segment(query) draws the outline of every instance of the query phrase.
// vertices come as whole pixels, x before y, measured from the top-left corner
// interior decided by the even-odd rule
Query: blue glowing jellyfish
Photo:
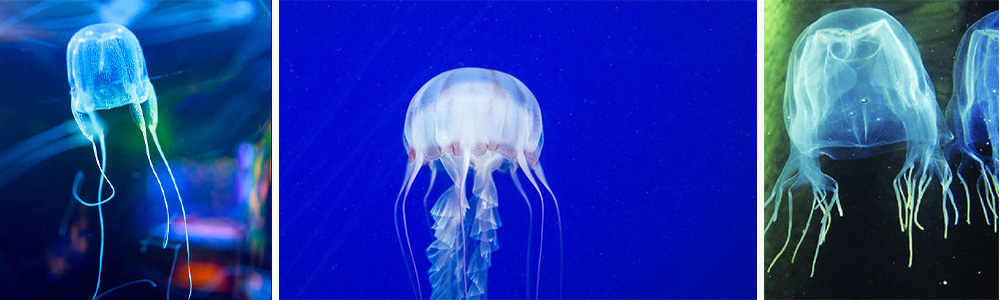
[[[961,173],[967,168],[975,168],[980,174],[975,186],[987,225],[991,223],[997,231],[997,200],[1000,190],[998,183],[998,162],[1000,162],[998,132],[1000,125],[998,114],[998,75],[998,66],[1000,62],[998,58],[998,14],[995,10],[974,24],[966,32],[957,51],[953,74],[954,84],[954,93],[948,108],[947,117],[956,137],[948,146],[949,152],[961,155],[962,161],[956,173],[966,195],[966,221],[970,224],[970,192],[968,183]]]
[[[798,36],[790,54],[784,98],[785,125],[791,141],[790,155],[765,205],[772,208],[773,212],[765,228],[765,234],[776,219],[783,197],[787,192],[788,232],[784,244],[769,266],[768,271],[787,248],[792,233],[792,191],[807,184],[812,191],[810,215],[792,257],[792,262],[816,211],[822,212],[821,227],[813,259],[811,275],[815,272],[816,257],[830,227],[834,208],[842,215],[836,180],[820,171],[819,156],[824,155],[836,160],[858,159],[906,148],[906,161],[893,182],[899,213],[900,229],[909,236],[909,264],[912,265],[912,227],[923,228],[917,220],[920,204],[935,175],[943,189],[942,204],[947,229],[948,216],[945,202],[954,200],[948,188],[951,181],[951,171],[940,149],[942,144],[951,138],[936,101],[933,87],[921,61],[916,44],[901,24],[884,11],[871,8],[856,8],[838,11],[825,15],[809,26]]]
[[[409,257],[414,273],[418,274],[406,223],[405,201],[414,178],[425,163],[432,171],[431,186],[434,181],[438,163],[445,169],[454,184],[440,196],[429,212],[435,221],[432,225],[434,240],[425,252],[432,265],[428,273],[432,288],[431,299],[481,299],[487,292],[487,271],[491,264],[491,253],[498,249],[497,230],[501,225],[497,209],[499,204],[492,172],[508,169],[525,202],[529,200],[518,182],[516,172],[519,167],[537,191],[541,201],[541,233],[544,233],[545,204],[535,177],[548,191],[555,206],[557,223],[561,225],[558,203],[547,182],[538,159],[543,141],[541,113],[535,97],[521,81],[503,72],[477,68],[460,68],[437,75],[422,87],[411,100],[407,113],[404,130],[404,145],[408,153],[409,161],[403,186],[399,192],[404,202],[395,206],[401,210],[406,240],[404,255]],[[468,202],[466,181],[471,169],[473,177],[472,200]],[[542,250],[540,245],[538,252],[538,272],[536,276],[536,297],[538,292]],[[423,299],[419,276],[414,291]],[[530,294],[530,280],[526,280],[527,289]],[[544,241],[544,235],[540,233],[540,241]],[[559,225],[560,245],[562,232]],[[400,238],[401,249],[404,241]]]
[[[100,218],[101,237],[100,260],[103,261],[104,227],[102,205],[108,203],[114,196],[114,187],[105,173],[106,159],[104,130],[97,114],[101,110],[108,110],[126,106],[130,108],[133,119],[143,135],[147,159],[155,177],[159,181],[150,156],[146,130],[147,129],[171,178],[180,204],[185,226],[185,240],[187,244],[187,222],[182,199],[176,184],[173,174],[163,153],[155,131],[158,119],[156,96],[147,74],[144,57],[139,42],[133,33],[121,25],[109,23],[102,23],[84,27],[74,34],[67,47],[67,66],[71,100],[71,108],[75,121],[83,134],[91,143],[96,162],[101,174],[97,202],[87,202],[81,199],[77,193],[78,177],[73,190],[74,195],[81,204],[88,206],[97,206]],[[169,234],[169,212],[165,193],[160,183],[161,192],[168,215],[167,231],[164,235],[163,248],[167,245]],[[111,194],[102,200],[105,181],[111,189]],[[94,297],[95,299],[100,289],[100,267]],[[188,258],[190,284],[190,262],[189,245],[185,246]],[[189,299],[192,292],[189,287]]]

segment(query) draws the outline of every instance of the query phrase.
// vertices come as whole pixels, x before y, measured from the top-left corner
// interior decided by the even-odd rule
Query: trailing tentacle
[[[779,251],[772,260],[767,269],[769,271],[786,250],[789,244],[793,230],[793,192],[798,187],[808,183],[811,189],[813,197],[810,207],[810,214],[790,259],[794,263],[799,249],[812,222],[814,215],[818,209],[822,214],[820,221],[821,226],[812,263],[810,277],[815,273],[815,265],[819,250],[823,243],[832,222],[831,214],[835,208],[841,217],[843,213],[839,200],[839,186],[833,178],[821,172],[815,159],[792,152],[769,197],[765,202],[765,208],[773,204],[772,214],[765,227],[765,235],[771,224],[776,221],[779,209],[783,201],[787,202],[788,223],[785,241]],[[784,200],[787,195],[788,200]]]
[[[942,187],[942,210],[945,228],[945,238],[947,238],[947,229],[949,218],[947,210],[947,203],[950,202],[954,208],[956,221],[958,220],[957,209],[954,202],[954,196],[948,187],[952,180],[952,173],[950,168],[941,154],[934,154],[932,150],[928,150],[920,161],[910,157],[893,182],[899,210],[900,224],[901,231],[907,234],[909,249],[908,267],[912,266],[913,256],[913,228],[924,229],[918,220],[920,204],[934,176],[937,176]]]

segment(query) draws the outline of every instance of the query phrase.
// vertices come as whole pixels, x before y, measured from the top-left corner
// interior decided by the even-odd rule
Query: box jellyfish
[[[1000,62],[998,58],[998,14],[995,10],[974,24],[966,32],[957,51],[953,74],[954,82],[954,92],[947,111],[948,122],[955,133],[955,138],[947,147],[950,153],[961,155],[962,161],[956,173],[966,195],[966,222],[970,223],[970,195],[969,182],[961,175],[965,169],[972,168],[979,172],[979,177],[975,182],[975,188],[978,192],[983,214],[988,225],[992,221],[995,232],[997,228],[997,200],[1000,190],[998,183],[998,166],[1000,159],[998,148],[998,131],[1000,127],[998,123],[998,75],[998,66]]]
[[[792,255],[793,262],[815,212],[821,213],[819,234],[810,275],[814,274],[816,258],[829,230],[834,209],[842,216],[837,181],[820,170],[819,158],[822,154],[835,160],[860,159],[906,148],[906,157],[903,167],[893,182],[899,213],[900,230],[907,234],[909,242],[909,265],[912,265],[912,228],[924,229],[917,220],[920,203],[935,176],[943,189],[942,204],[947,229],[948,215],[945,203],[949,200],[954,208],[954,201],[948,188],[952,175],[941,151],[941,144],[951,138],[935,98],[933,87],[920,59],[918,49],[912,38],[899,22],[883,11],[870,8],[855,8],[833,12],[822,17],[806,28],[799,36],[793,46],[789,61],[783,107],[786,127],[791,143],[790,155],[764,206],[774,209],[765,229],[765,234],[776,218],[783,199],[787,194],[788,232],[784,244],[769,266],[768,271],[787,248],[792,232],[793,190],[807,184],[812,190],[811,210],[805,228]]]
[[[160,180],[153,167],[146,131],[147,128],[173,183],[181,208],[185,229],[185,242],[187,243],[187,222],[182,200],[170,167],[163,153],[155,131],[158,118],[156,96],[147,74],[145,60],[139,42],[133,33],[121,25],[109,23],[102,23],[84,27],[74,34],[67,47],[67,59],[68,81],[70,86],[71,108],[75,121],[85,137],[90,141],[97,165],[101,173],[97,202],[86,202],[77,195],[77,187],[81,178],[77,177],[73,191],[75,197],[82,204],[88,206],[97,206],[100,218],[101,237],[100,260],[103,261],[104,222],[101,205],[110,201],[114,196],[114,187],[105,173],[106,165],[105,135],[96,111],[128,106],[135,122],[142,133],[147,159],[155,177]],[[165,193],[160,183],[160,188],[168,215],[167,230],[164,236],[163,247],[166,247],[169,235],[169,211]],[[112,192],[107,198],[101,199],[105,182]],[[99,268],[95,298],[100,289],[101,268]],[[188,252],[188,260],[190,265],[189,245],[185,247]],[[191,296],[191,288],[187,297]]]
[[[461,68],[439,74],[420,88],[409,104],[404,127],[404,143],[409,160],[403,186],[397,199],[397,209],[401,209],[406,242],[404,256],[408,257],[414,273],[418,274],[406,224],[405,201],[415,177],[425,163],[432,171],[431,185],[437,170],[434,163],[440,163],[454,184],[442,194],[430,210],[434,240],[425,252],[432,265],[428,273],[432,288],[431,299],[484,298],[487,291],[487,271],[491,264],[491,253],[498,249],[497,230],[501,225],[497,209],[499,202],[492,174],[498,170],[509,170],[524,199],[528,199],[518,183],[516,172],[520,168],[542,198],[538,182],[547,190],[555,205],[557,224],[562,224],[557,202],[545,178],[539,159],[543,138],[541,114],[536,98],[521,81],[503,72],[476,68]],[[473,177],[472,202],[466,196],[466,179],[471,169]],[[539,245],[536,279],[536,298],[538,290],[542,250]],[[541,227],[544,234],[545,205],[541,198]],[[419,278],[415,290],[423,299]],[[404,241],[400,238],[401,249]],[[401,196],[403,204],[398,203]]]

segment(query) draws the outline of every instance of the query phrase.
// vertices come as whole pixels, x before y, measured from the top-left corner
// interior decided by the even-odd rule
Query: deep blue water
[[[401,140],[407,104],[422,84],[440,72],[464,66],[498,69],[519,78],[535,95],[541,107],[546,138],[540,160],[561,205],[565,243],[563,298],[754,298],[756,269],[755,118],[755,3],[660,2],[646,3],[588,2],[419,2],[415,3],[317,2],[282,2],[281,7],[281,141],[280,276],[282,298],[413,298],[414,294],[394,230],[393,205],[408,159]],[[525,253],[528,232],[527,209],[508,175],[496,174],[503,227],[499,230],[500,248],[494,253],[489,282],[490,298],[525,298],[525,262],[537,259],[537,252]],[[426,167],[415,183],[406,209],[424,296],[429,295],[425,249],[431,240],[421,200],[430,179]],[[540,290],[543,298],[558,297],[558,246],[550,201]],[[433,189],[431,202],[447,187],[441,179]],[[537,196],[529,189],[539,221]]]

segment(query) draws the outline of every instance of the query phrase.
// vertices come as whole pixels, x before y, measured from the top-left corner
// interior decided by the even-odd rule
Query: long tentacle
[[[96,115],[91,112],[88,116],[89,121],[93,127],[97,129],[97,134],[98,140],[96,144],[92,136],[86,136],[91,142],[93,151],[95,156],[95,160],[102,175],[99,185],[97,195],[98,201],[93,203],[86,202],[79,197],[78,189],[83,177],[82,173],[78,172],[75,177],[72,192],[75,199],[80,203],[86,206],[98,206],[100,230],[99,261],[98,273],[95,290],[91,300],[97,299],[100,286],[103,267],[103,261],[105,234],[104,229],[103,210],[102,205],[113,199],[115,194],[113,185],[107,177],[105,172],[106,166],[106,150],[104,136],[96,119]],[[106,181],[113,191],[108,198],[101,200],[103,193],[103,186]],[[100,143],[100,157],[98,156],[97,143]]]
[[[105,239],[105,228],[103,216],[103,209],[101,203],[96,206],[98,207],[100,230],[101,237],[99,251],[99,267],[96,287],[95,288],[95,293],[91,300],[96,300],[98,296],[103,266],[103,259]],[[104,171],[106,164],[106,151],[104,138],[103,134],[99,134],[98,136],[101,146],[101,160],[102,179],[104,176]],[[103,184],[104,180],[102,180],[98,190],[98,198],[99,200],[103,191]]]
[[[839,187],[835,180],[830,176],[819,171],[817,165],[793,153],[788,160],[765,203],[765,209],[773,204],[771,216],[765,229],[765,234],[772,223],[776,221],[782,202],[787,202],[787,229],[784,243],[766,269],[769,273],[778,260],[787,250],[792,238],[794,219],[794,204],[793,191],[801,184],[806,182],[810,184],[812,199],[807,220],[792,253],[791,262],[795,262],[799,250],[810,228],[817,211],[821,212],[820,228],[811,266],[810,278],[814,275],[819,251],[825,240],[826,235],[832,222],[832,213],[836,209],[840,217],[844,215],[839,199]]]
[[[920,161],[920,169],[916,169],[915,178],[915,188],[916,200],[914,208],[914,225],[921,230],[924,230],[918,219],[921,201],[925,193],[931,182],[931,178],[928,174],[929,169],[930,159]]]
[[[412,267],[412,275],[408,266],[407,272],[411,279],[411,285],[415,284],[414,291],[421,299],[423,299],[421,286],[419,276],[419,272],[416,267],[415,257],[413,256],[412,247],[409,237],[408,230],[408,226],[405,215],[405,202],[412,184],[422,165],[422,160],[418,159],[408,164],[404,181],[397,196],[396,202],[394,205],[394,218],[395,228],[397,236],[403,256],[409,260]],[[403,227],[405,234],[405,248],[404,250],[403,238],[400,233],[398,221],[399,219],[396,215],[398,210],[402,210],[403,216]],[[402,198],[402,205],[399,203]]]
[[[914,167],[911,165],[906,165],[897,176],[896,182],[902,180],[897,189],[897,198],[902,199],[903,219],[901,219],[902,230],[907,234],[908,242],[909,256],[908,267],[912,265],[912,230],[915,224],[914,221],[914,186],[912,174]]]
[[[407,174],[404,178],[404,182],[399,191],[393,206],[393,214],[394,228],[397,236],[397,240],[399,244],[401,253],[401,257],[408,260],[409,257],[405,248],[402,235],[399,228],[399,216],[400,200],[402,197],[403,191],[406,185],[405,180],[409,178],[410,166],[407,166]],[[409,281],[410,281],[412,291],[415,296],[419,293],[415,284],[414,275],[409,266],[409,264],[407,264],[406,268]]]
[[[788,212],[788,228],[786,237],[782,247],[772,260],[768,267],[767,272],[771,272],[770,271],[786,249],[791,239],[792,227],[793,223],[792,220],[793,205],[791,189],[789,189],[788,192],[787,210]],[[777,196],[778,202],[774,202],[776,203],[774,210],[778,212],[782,192],[785,188],[784,187],[784,182],[779,180],[779,181],[776,185],[776,189],[780,185],[782,189],[776,190],[779,195]],[[772,196],[774,195],[775,191],[772,191]]]
[[[561,221],[561,214],[558,201],[546,179],[540,163],[538,163],[533,169],[533,171],[541,183],[549,193],[552,199],[557,218],[557,227],[559,243],[559,298],[562,299],[563,283],[564,261],[563,255],[564,251],[562,222]]]
[[[464,259],[468,257],[468,237],[469,235],[464,224],[466,218],[465,214],[469,207],[468,200],[465,192],[467,179],[471,162],[470,155],[465,155],[462,159],[461,163],[458,167],[458,179],[456,192],[463,206],[459,211],[462,224],[461,226],[462,256],[463,263],[461,264],[462,268],[462,279],[464,291],[466,291],[465,297],[467,298],[469,289],[467,277],[465,274],[468,274],[468,264],[464,262]],[[466,153],[470,153],[470,151],[462,151]]]
[[[991,219],[995,219],[997,215],[995,205],[997,194],[995,184],[996,180],[990,171],[985,162],[975,155],[966,156],[974,161],[980,172],[980,176],[976,182],[976,188],[979,198],[984,218],[987,224],[994,224],[997,222],[991,222]],[[989,217],[991,212],[993,214],[993,218]]]
[[[190,266],[191,259],[188,226],[188,222],[186,216],[186,211],[183,203],[183,199],[178,188],[175,177],[169,164],[163,152],[155,131],[155,125],[149,125],[150,135],[152,138],[162,160],[167,170],[179,202],[182,214],[182,219],[184,224],[185,246],[185,250],[187,262],[189,285],[188,299],[191,298],[193,291],[193,283]]]
[[[994,232],[997,232],[1000,221],[1000,214],[998,214],[997,202],[1000,197],[1000,182],[997,177],[995,163],[993,168],[991,169],[984,168],[982,171],[986,174],[986,179],[992,184],[992,188],[987,187],[988,194],[990,195],[988,199],[989,204],[988,205],[993,216],[993,222]]]
[[[782,247],[772,260],[768,267],[768,273],[785,251],[791,239],[793,220],[792,216],[793,206],[792,190],[796,183],[800,174],[797,162],[797,157],[790,156],[780,175],[771,191],[770,195],[764,203],[765,208],[773,203],[774,207],[771,216],[765,225],[764,233],[766,234],[772,224],[776,221],[784,195],[787,190],[787,198],[788,226],[785,241]]]
[[[172,284],[172,280],[174,275],[175,269],[176,264],[179,252],[180,246],[179,244],[175,244],[172,248],[174,253],[170,271],[168,275],[168,279],[166,291],[166,299],[169,300],[170,298],[170,287]]]
[[[104,171],[104,167],[102,165],[102,160],[97,156],[99,155],[95,145],[93,146],[95,157],[95,161],[98,161],[98,166],[101,171],[102,175],[101,187],[99,187],[100,190],[103,186],[103,183],[106,181],[110,187],[112,191],[111,195],[104,199],[101,199],[96,202],[91,203],[84,200],[79,196],[79,184],[76,184],[76,181],[82,181],[84,177],[82,173],[78,172],[75,178],[74,182],[74,186],[72,192],[75,199],[81,204],[89,207],[98,206],[106,203],[110,201],[115,195],[115,190],[113,184],[111,184],[110,180],[105,180],[107,178]]]
[[[964,162],[959,165],[958,170],[956,174],[963,188],[966,199],[966,220],[967,224],[971,224],[971,209],[970,211],[971,203],[971,199],[967,183],[961,173],[962,167],[964,164]]]
[[[956,206],[954,193],[950,189],[953,178],[950,167],[944,158],[935,162],[937,163],[936,169],[941,179],[940,181],[942,192],[942,210],[944,226],[944,238],[947,239],[948,233],[949,220],[950,218],[948,214],[947,204],[950,203],[952,207],[952,211],[954,212],[954,225],[958,224],[960,218],[957,205]]]
[[[115,189],[108,176],[107,178],[105,165],[106,151],[104,135],[96,116],[93,112],[87,113],[87,115],[92,127],[97,131],[98,142],[101,148],[100,155],[100,159],[98,154],[97,145],[91,136],[87,136],[92,145],[95,161],[102,175],[100,184],[99,186],[98,201],[93,203],[87,202],[81,199],[78,194],[77,190],[74,186],[73,192],[74,198],[80,203],[85,206],[91,207],[100,205],[108,202],[115,197]],[[111,189],[111,194],[106,199],[101,200],[103,186],[105,182],[108,184]]]
[[[177,243],[173,243],[167,246],[173,250],[173,259],[171,265],[170,271],[167,276],[167,284],[165,285],[166,289],[166,299],[169,300],[171,292],[170,293],[170,288],[172,285],[172,281],[174,274],[177,260],[179,252],[181,245]],[[146,253],[147,249],[153,242],[150,236],[140,242],[140,253]],[[176,215],[171,217],[172,220]]]
[[[815,267],[818,256],[821,246],[825,243],[825,239],[830,227],[832,222],[832,218],[831,214],[834,204],[832,203],[824,205],[822,202],[819,206],[822,210],[823,216],[821,219],[821,227],[816,247],[814,251],[813,261],[811,267],[810,277],[813,277],[815,273]]]
[[[796,258],[797,258],[797,254],[806,235],[807,234],[816,211],[817,210],[821,210],[822,205],[822,201],[817,201],[815,193],[814,198],[811,204],[810,212],[799,240],[792,254],[791,262],[794,263]],[[789,201],[789,215],[791,215],[792,209],[792,203],[793,202]],[[789,234],[788,238],[790,238],[791,230],[791,222],[789,222]],[[789,189],[789,199],[791,199],[791,192]],[[786,247],[788,242],[786,239]],[[784,250],[784,246],[782,250]]]
[[[533,213],[532,206],[521,184],[517,175],[516,165],[510,172],[511,177],[514,184],[524,200],[528,210],[529,217],[528,221],[527,244],[525,255],[526,259],[525,279],[526,290],[526,299],[530,299],[530,270],[531,260],[529,259],[531,250],[533,219],[534,214]]]
[[[538,194],[540,201],[540,224],[539,251],[536,275],[536,299],[539,299],[540,285],[541,263],[543,255],[544,243],[545,212],[544,200],[540,189],[534,177],[528,167],[529,166],[523,153],[519,153],[517,156],[518,165],[526,177],[535,189]]]
[[[431,174],[430,180],[429,184],[422,201],[423,205],[423,212],[429,212],[428,200],[431,192],[436,181],[437,173],[437,167],[433,162],[428,164]],[[433,223],[430,213],[425,213],[424,215],[426,219],[427,228],[432,236],[433,234],[429,225]]]
[[[832,187],[829,194],[827,189],[816,189],[815,186],[813,191],[814,197],[813,206],[810,211],[810,215],[807,221],[806,229],[803,232],[803,237],[808,230],[810,224],[814,213],[817,209],[821,210],[823,214],[819,236],[812,261],[810,277],[813,277],[815,273],[816,263],[820,249],[832,224],[832,212],[835,207],[837,209],[839,216],[843,217],[843,211],[839,199],[839,186],[833,178],[826,174],[822,174],[823,178],[826,182],[825,187]],[[795,252],[796,254],[803,240],[800,236],[800,240],[796,247]],[[794,263],[795,254],[793,254],[793,261]]]
[[[913,231],[914,227],[920,230],[924,230],[918,219],[920,204],[925,193],[930,184],[929,161],[921,161],[918,169],[913,163],[907,163],[897,176],[893,183],[897,199],[897,203],[901,210],[901,229],[907,234],[908,244],[908,267],[912,267],[913,253]],[[944,179],[945,174],[938,174]],[[946,214],[944,217],[949,218]]]
[[[772,188],[771,193],[764,203],[765,208],[773,203],[774,207],[771,216],[765,225],[764,233],[766,234],[771,226],[777,219],[779,209],[783,200],[784,191],[787,189],[789,193],[788,201],[792,201],[791,191],[797,184],[800,173],[799,166],[799,160],[802,159],[794,154],[790,155],[775,184]]]
[[[153,165],[149,149],[149,145],[146,130],[146,122],[143,116],[141,106],[140,104],[132,104],[132,114],[142,135],[144,144],[144,150],[147,157],[148,164],[161,192],[161,194],[165,209],[166,218],[167,222],[166,221],[165,231],[161,247],[165,249],[169,240],[170,226],[170,215],[169,206],[161,180]],[[155,131],[151,134],[155,135]]]

